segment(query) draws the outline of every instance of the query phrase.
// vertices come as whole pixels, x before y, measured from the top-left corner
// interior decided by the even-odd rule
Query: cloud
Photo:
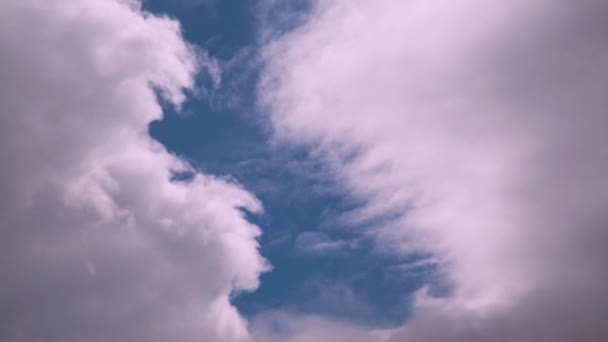
[[[489,2],[476,0],[438,1],[337,1],[317,2],[307,24],[270,42],[263,51],[266,67],[259,89],[261,103],[269,111],[278,139],[311,145],[323,151],[328,164],[352,194],[367,204],[348,215],[349,220],[370,222],[388,215],[396,218],[373,229],[376,238],[395,253],[431,252],[453,288],[447,298],[435,298],[421,290],[414,308],[414,317],[393,338],[398,341],[558,341],[607,339],[608,331],[600,321],[608,314],[605,259],[608,239],[608,186],[604,178],[608,171],[607,100],[604,93],[608,83],[608,45],[603,38],[608,31],[605,15],[608,8],[604,2],[591,0],[576,2],[534,1]]]
[[[0,180],[0,268],[3,274],[0,289],[0,339],[4,341],[234,341],[248,339],[247,324],[228,300],[232,292],[256,289],[259,275],[268,266],[257,250],[260,229],[246,221],[241,210],[262,211],[259,201],[236,183],[197,173],[191,181],[171,181],[172,175],[190,168],[148,136],[148,123],[163,116],[156,93],[178,107],[185,98],[184,89],[192,87],[196,71],[214,66],[210,60],[198,57],[181,36],[178,22],[141,11],[139,1],[89,0],[46,1],[24,0],[4,3],[0,12],[0,80],[0,159],[3,171]]]
[[[351,241],[339,239],[333,239],[325,233],[319,232],[301,232],[295,240],[295,247],[297,252],[303,255],[317,256],[328,255],[338,255],[346,253],[356,247],[356,241]]]
[[[381,336],[378,332],[368,331],[354,325],[343,322],[329,320],[313,316],[301,316],[279,312],[268,312],[253,320],[252,325],[252,333],[257,341],[275,342],[273,341],[298,342],[321,341],[329,340],[339,342],[367,342],[372,341]]]

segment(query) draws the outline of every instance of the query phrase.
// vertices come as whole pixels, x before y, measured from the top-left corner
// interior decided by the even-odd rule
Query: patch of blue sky
[[[180,20],[187,40],[201,46],[220,63],[223,80],[216,86],[211,75],[202,74],[198,81],[201,89],[208,89],[192,95],[179,112],[167,106],[165,118],[150,125],[150,134],[173,152],[189,160],[194,167],[215,175],[231,177],[257,196],[264,203],[265,213],[259,216],[250,215],[250,219],[262,228],[261,252],[272,264],[274,270],[262,275],[260,288],[256,292],[236,294],[232,301],[246,317],[269,310],[285,310],[303,314],[318,314],[374,326],[395,326],[408,318],[412,293],[427,284],[437,283],[436,266],[423,255],[396,256],[389,253],[379,253],[380,248],[364,233],[365,229],[379,223],[390,224],[391,217],[376,218],[355,224],[339,219],[346,213],[362,204],[360,199],[353,199],[331,176],[322,160],[307,147],[272,143],[270,127],[254,101],[259,66],[255,58],[259,44],[257,31],[260,19],[260,5],[254,1],[222,0],[145,0],[146,10],[166,13]],[[290,15],[279,15],[285,8],[265,8],[266,14],[281,18],[277,23],[285,30],[290,29]],[[306,1],[290,1],[291,9],[306,11]],[[439,295],[445,288],[436,285],[435,290]],[[175,175],[176,179],[188,179],[186,175]]]

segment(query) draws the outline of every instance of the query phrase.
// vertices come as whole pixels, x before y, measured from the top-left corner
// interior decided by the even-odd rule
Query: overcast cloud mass
[[[261,229],[247,220],[244,213],[263,213],[263,203],[231,178],[209,175],[196,170],[149,136],[148,125],[164,115],[161,104],[179,109],[193,89],[200,72],[211,74],[216,86],[222,82],[218,63],[203,50],[185,41],[178,20],[146,13],[138,0],[6,0],[0,6],[0,340],[8,342],[196,341],[477,342],[591,342],[608,340],[608,248],[608,95],[608,1],[524,0],[496,1],[470,0],[331,0],[314,2],[310,13],[292,15],[301,25],[287,32],[268,23],[259,23],[261,74],[256,86],[261,119],[271,124],[274,142],[308,146],[326,163],[329,175],[362,205],[330,219],[346,224],[365,225],[379,253],[398,255],[425,254],[441,275],[415,294],[409,319],[393,329],[375,328],[328,317],[274,310],[245,319],[231,302],[233,295],[259,288],[261,273],[273,271],[258,249]],[[299,235],[296,253],[324,255],[349,244],[314,232]],[[257,6],[263,21],[276,2],[268,0]],[[191,180],[179,180],[182,173],[194,173]],[[394,271],[410,273],[412,264]]]

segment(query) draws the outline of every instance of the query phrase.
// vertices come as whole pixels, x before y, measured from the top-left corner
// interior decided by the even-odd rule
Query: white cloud
[[[252,323],[252,332],[257,341],[272,342],[299,342],[322,341],[351,342],[369,342],[381,337],[378,332],[368,331],[354,325],[342,322],[327,320],[322,318],[311,316],[301,316],[277,312],[269,312],[257,317]]]
[[[600,321],[608,312],[604,246],[608,239],[608,186],[604,178],[608,171],[607,126],[608,46],[603,38],[608,31],[605,2],[590,0],[577,2],[531,1],[488,2],[476,0],[436,1],[320,1],[307,24],[269,44],[265,51],[266,69],[259,96],[268,108],[279,138],[309,144],[322,149],[336,176],[357,196],[367,200],[367,206],[347,216],[351,221],[366,220],[402,212],[388,227],[378,227],[378,238],[395,251],[421,250],[434,253],[455,289],[448,298],[438,299],[420,294],[412,319],[394,339],[409,341],[461,340],[466,341],[543,341],[602,340],[608,333]]]
[[[0,7],[0,162],[3,170],[0,180],[0,268],[3,274],[0,289],[0,339],[4,341],[232,341],[248,339],[246,323],[229,301],[230,292],[256,289],[259,275],[267,266],[257,250],[258,228],[245,220],[239,208],[261,211],[261,203],[237,184],[200,173],[190,183],[170,182],[171,172],[189,168],[147,135],[148,123],[163,115],[152,86],[177,107],[185,99],[183,89],[191,87],[197,68],[214,68],[213,62],[197,56],[182,39],[178,22],[142,12],[138,1],[101,0],[5,1]]]
[[[357,246],[357,240],[350,240],[333,239],[325,233],[319,232],[301,232],[295,240],[295,248],[297,252],[303,255],[313,256],[332,255],[332,254],[336,256],[342,254],[347,253]]]

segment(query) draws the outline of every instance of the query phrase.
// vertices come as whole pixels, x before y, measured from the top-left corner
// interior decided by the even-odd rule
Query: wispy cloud
[[[322,232],[317,232],[309,231],[307,232],[303,232],[298,235],[295,241],[296,252],[303,255],[318,256],[325,255],[323,256],[331,255],[336,256],[353,250],[357,245],[356,239],[344,239],[332,238],[328,235]]]
[[[608,83],[607,43],[602,38],[608,31],[605,2],[590,0],[578,2],[526,1],[494,2],[464,0],[448,1],[318,1],[307,24],[270,42],[264,51],[267,67],[259,91],[262,103],[270,109],[278,138],[314,146],[323,151],[334,175],[367,205],[349,215],[354,222],[390,214],[391,220],[373,230],[377,240],[402,252],[421,251],[434,254],[440,268],[445,269],[453,288],[450,297],[438,299],[421,291],[413,319],[395,340],[538,341],[601,340],[608,335],[599,318],[607,315],[608,303],[604,300],[608,275],[604,270],[608,188],[603,178],[608,170],[606,98],[603,93]],[[344,154],[354,149],[360,152],[353,158]]]

